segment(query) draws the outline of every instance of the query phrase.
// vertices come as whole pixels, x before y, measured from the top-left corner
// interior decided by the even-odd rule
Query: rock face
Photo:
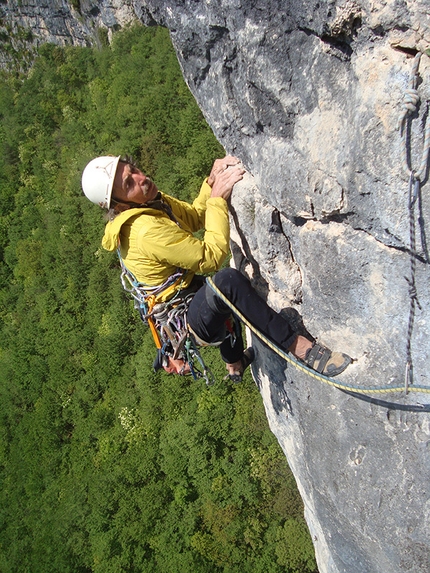
[[[427,1],[308,0],[301,2],[222,0],[218,2],[186,0],[80,1],[80,14],[65,2],[22,2],[7,0],[8,16],[42,37],[69,35],[75,43],[85,43],[99,26],[115,27],[136,17],[147,25],[161,24],[169,28],[186,80],[216,135],[228,152],[240,156],[250,174],[235,189],[232,205],[233,248],[235,264],[250,275],[263,296],[278,310],[288,306],[299,312],[308,331],[322,343],[343,350],[356,359],[340,380],[359,387],[404,385],[406,362],[411,361],[411,386],[430,386],[430,330],[429,255],[425,239],[430,235],[430,190],[423,138],[429,113],[430,87],[430,17]],[[351,395],[300,372],[256,341],[257,357],[253,372],[264,399],[269,422],[288,458],[302,495],[321,573],[422,573],[430,571],[430,413],[430,395],[422,392]],[[405,93],[410,86],[421,100],[403,121],[404,141],[399,130]],[[415,202],[410,201],[409,177],[411,168],[421,180]],[[61,33],[51,27],[60,21]],[[420,64],[414,81],[413,66]]]

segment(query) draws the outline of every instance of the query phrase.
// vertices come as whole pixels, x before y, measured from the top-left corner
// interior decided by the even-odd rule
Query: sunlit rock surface
[[[430,57],[424,53],[430,47],[430,20],[428,2],[347,0],[287,2],[265,0],[255,3],[233,0],[199,2],[172,0],[81,2],[79,10],[66,2],[10,1],[0,4],[2,15],[23,27],[30,26],[38,39],[79,44],[94,42],[100,27],[115,29],[137,17],[146,25],[161,24],[169,28],[186,80],[216,135],[228,152],[241,158],[249,173],[235,191],[232,203],[232,241],[235,265],[251,276],[258,291],[278,310],[288,307],[299,313],[307,330],[322,343],[349,353],[356,361],[339,380],[359,387],[404,385],[409,339],[412,359],[412,384],[430,387],[430,306],[427,238],[430,234],[430,188],[427,165],[422,170],[423,140],[430,98]],[[256,341],[257,359],[252,370],[263,397],[270,425],[284,450],[295,475],[304,503],[321,573],[428,573],[430,566],[430,502],[429,498],[430,394],[396,392],[353,396],[300,372]],[[405,122],[408,143],[400,137],[399,122],[417,51],[422,53],[416,86],[420,102]],[[408,170],[421,171],[422,186],[412,209],[409,204]],[[411,269],[411,241],[416,240],[415,264]]]

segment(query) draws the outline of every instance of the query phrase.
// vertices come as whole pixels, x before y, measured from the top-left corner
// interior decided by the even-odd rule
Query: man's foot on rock
[[[351,357],[343,353],[337,352],[333,352],[327,348],[317,343],[315,343],[311,348],[307,350],[306,355],[303,361],[305,364],[317,372],[330,377],[336,376],[343,372],[352,361]]]
[[[255,357],[255,353],[253,348],[249,346],[244,352],[241,360],[234,363],[227,363],[226,366],[228,373],[225,379],[229,378],[232,382],[237,383],[242,382],[244,372],[248,366],[252,363]]]

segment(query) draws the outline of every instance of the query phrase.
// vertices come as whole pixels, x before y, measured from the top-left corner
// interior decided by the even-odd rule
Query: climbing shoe
[[[255,353],[253,348],[249,346],[244,352],[241,361],[241,366],[240,371],[231,374],[227,374],[227,376],[223,379],[230,379],[232,382],[237,383],[241,382],[243,378],[243,375],[245,371],[253,361],[255,357]]]
[[[338,352],[333,352],[327,348],[315,342],[314,345],[307,351],[306,356],[303,362],[308,366],[317,372],[330,377],[336,376],[343,372],[352,361],[352,359],[346,354]]]

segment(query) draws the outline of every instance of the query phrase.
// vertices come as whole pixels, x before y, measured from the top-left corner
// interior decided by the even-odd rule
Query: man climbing
[[[86,166],[82,178],[82,189],[89,200],[109,210],[109,217],[102,243],[107,250],[112,251],[120,247],[121,256],[127,269],[145,286],[158,287],[157,302],[169,301],[178,291],[195,292],[187,312],[188,325],[198,341],[220,344],[220,351],[231,380],[239,381],[254,356],[252,349],[245,350],[239,330],[236,337],[227,337],[226,322],[232,311],[203,280],[202,275],[217,271],[213,278],[215,285],[244,317],[280,348],[289,352],[315,370],[329,376],[339,375],[351,362],[350,357],[342,353],[333,352],[297,333],[288,320],[269,307],[259,296],[245,276],[233,268],[219,270],[229,251],[229,218],[227,201],[236,183],[241,180],[245,171],[237,158],[230,156],[215,160],[209,176],[203,183],[199,194],[191,205],[159,191],[154,182],[135,166],[129,157],[102,156],[94,159]],[[196,238],[193,233],[201,229],[206,230],[203,239]]]

